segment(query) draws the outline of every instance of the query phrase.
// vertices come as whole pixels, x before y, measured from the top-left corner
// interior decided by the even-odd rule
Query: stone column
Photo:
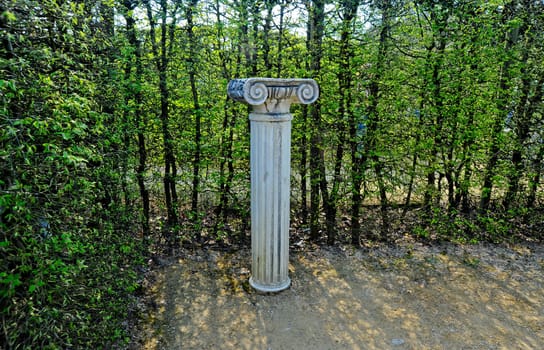
[[[277,292],[289,287],[288,265],[290,198],[290,160],[291,122],[290,105],[294,103],[311,104],[318,98],[319,92],[317,83],[311,79],[289,79],[250,78],[231,80],[228,85],[228,94],[231,99],[254,106],[249,116],[251,128],[250,160],[251,176],[251,231],[252,253],[252,275],[249,282],[256,290],[264,292]]]

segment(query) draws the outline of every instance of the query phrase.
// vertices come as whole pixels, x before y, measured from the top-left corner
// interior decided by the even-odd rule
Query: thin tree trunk
[[[252,28],[251,32],[252,36],[250,42],[250,59],[249,66],[251,69],[251,76],[257,76],[258,72],[257,47],[258,38],[259,32],[259,25],[261,17],[260,15],[261,9],[258,2],[254,1],[251,5],[252,15]]]
[[[263,58],[265,71],[265,75],[269,75],[272,71],[272,65],[270,57],[270,34],[273,20],[272,11],[275,4],[275,0],[265,0],[264,2],[266,10],[266,14],[262,34],[263,32]]]
[[[160,0],[161,10],[161,40],[160,42],[161,50],[159,54],[159,50],[155,30],[156,23],[149,0],[146,0],[146,4],[148,19],[150,23],[150,35],[154,60],[158,70],[159,76],[159,86],[161,110],[160,115],[164,152],[164,169],[163,183],[167,213],[167,223],[170,228],[178,223],[177,210],[177,206],[178,198],[176,188],[175,179],[177,175],[175,156],[173,150],[173,140],[170,133],[169,126],[169,92],[167,82],[167,69],[168,65],[167,50],[167,0]],[[174,26],[174,22],[170,25]]]
[[[360,213],[360,209],[362,204],[363,198],[361,194],[361,189],[362,179],[361,172],[356,170],[352,170],[352,175],[351,179],[352,183],[351,204],[351,209],[350,213],[351,217],[351,244],[358,246],[360,243],[361,232]],[[352,164],[356,164],[360,163],[358,160],[357,155],[352,152]]]
[[[322,137],[321,104],[317,100],[310,108],[310,114],[312,125],[310,152],[310,185],[311,189],[310,202],[310,235],[312,240],[317,241],[319,238],[319,199],[320,189],[327,218],[327,226],[331,225],[330,220],[335,220],[330,218],[329,198],[325,173],[324,154],[322,142]],[[314,0],[310,8],[309,46],[310,60],[310,70],[314,78],[318,78],[321,71],[322,47],[322,42],[324,31],[324,16],[325,0]]]
[[[474,117],[475,111],[472,109],[469,113],[466,128],[469,134],[464,136],[463,147],[463,157],[460,168],[464,168],[463,180],[460,182],[458,192],[457,192],[455,201],[457,206],[461,205],[461,211],[467,214],[470,210],[470,195],[469,191],[472,174],[472,156],[473,150],[472,150],[475,140],[472,131],[474,127]]]
[[[450,140],[447,151],[445,159],[443,160],[444,164],[444,175],[447,181],[448,190],[447,194],[448,198],[448,210],[454,210],[456,206],[455,201],[456,176],[454,170],[453,164],[454,152],[454,140]],[[456,135],[456,131],[453,131],[454,135],[453,136],[455,139]]]
[[[135,21],[131,13],[137,4],[133,1],[129,0],[125,0],[124,5],[127,11],[124,15],[126,20],[127,33],[129,42],[135,50],[135,54],[136,74],[135,81],[137,89],[134,93],[134,98],[136,102],[136,106],[134,123],[137,135],[138,155],[138,164],[136,170],[136,176],[142,203],[142,228],[145,242],[149,239],[150,231],[149,218],[150,220],[150,205],[149,192],[145,184],[145,176],[147,157],[147,152],[145,140],[145,122],[143,119],[143,113],[141,109],[142,103],[142,96],[141,89],[143,70],[141,55],[141,46],[136,36]]]
[[[306,128],[308,121],[308,106],[303,104],[302,109],[302,128],[300,144],[300,155],[301,157],[299,169],[300,180],[301,202],[301,221],[302,225],[308,225],[308,215],[309,213],[308,208],[307,195],[308,191],[307,176],[308,165],[307,156],[308,155],[307,148],[307,137]]]
[[[495,168],[499,158],[500,146],[500,140],[499,135],[502,130],[503,126],[504,119],[502,114],[498,116],[497,115],[492,128],[492,141],[489,152],[489,158],[486,167],[484,171],[484,177],[483,184],[481,190],[480,207],[480,211],[484,212],[488,210],[490,204],[492,191],[493,187],[493,179]]]
[[[492,127],[491,142],[488,161],[484,170],[484,177],[481,192],[480,203],[479,208],[480,212],[486,212],[490,205],[493,187],[493,178],[495,174],[495,169],[499,159],[499,155],[501,148],[500,141],[500,135],[503,129],[505,117],[504,113],[506,112],[509,105],[509,86],[511,78],[510,73],[510,67],[515,62],[511,52],[513,47],[518,40],[519,33],[517,27],[507,32],[505,36],[505,46],[504,51],[507,56],[504,61],[501,67],[496,109],[497,113]],[[516,5],[515,2],[508,3],[503,12],[505,13],[502,21],[505,26],[514,14]]]
[[[462,137],[463,142],[462,147],[462,159],[458,169],[459,174],[457,177],[459,180],[461,172],[463,172],[463,179],[459,181],[455,202],[456,207],[460,206],[462,213],[469,213],[471,209],[470,196],[470,184],[473,172],[473,160],[474,146],[476,142],[474,118],[477,110],[477,94],[469,90],[468,99],[465,105],[471,107],[468,112],[468,118],[464,128],[464,133]],[[476,74],[476,83],[479,87],[482,83],[482,76],[480,66],[481,63],[476,54],[477,43],[479,43],[480,27],[473,19],[477,14],[477,5],[473,5],[468,7],[464,23],[472,27],[473,33],[470,40],[468,49],[467,58],[471,61],[468,73],[471,77]],[[470,89],[470,86],[464,86],[465,90]],[[465,43],[463,49],[467,48]]]
[[[283,50],[284,23],[285,7],[286,5],[288,0],[280,0],[280,16],[278,30],[278,46],[277,69],[277,77],[280,78],[282,70]]]
[[[186,9],[186,15],[187,27],[186,31],[189,42],[189,56],[187,60],[189,77],[193,103],[193,113],[195,121],[195,132],[194,136],[195,147],[193,159],[193,175],[192,184],[191,207],[191,211],[196,221],[197,215],[198,207],[198,201],[200,182],[201,141],[202,137],[201,126],[201,118],[202,112],[200,108],[198,90],[196,84],[197,60],[196,62],[197,50],[197,42],[194,33],[193,13],[199,0],[191,0]],[[196,235],[200,238],[200,229]]]
[[[502,205],[507,209],[515,201],[519,191],[519,183],[524,171],[523,155],[523,151],[527,149],[526,144],[530,136],[530,125],[532,116],[536,113],[537,107],[541,102],[543,95],[543,91],[542,86],[544,82],[542,76],[536,84],[536,91],[531,91],[532,80],[528,75],[525,68],[521,74],[525,77],[521,80],[523,85],[522,92],[522,102],[516,110],[516,114],[520,116],[516,121],[516,139],[517,143],[513,151],[511,160],[513,169],[509,179],[508,189]],[[525,56],[525,64],[527,64],[527,56]]]
[[[361,194],[361,189],[363,181],[364,171],[364,165],[366,162],[366,151],[358,149],[363,145],[363,140],[359,140],[357,133],[358,127],[358,122],[355,117],[355,113],[349,113],[349,120],[350,147],[351,155],[351,206],[350,210],[351,220],[351,244],[358,246],[360,245],[361,232],[360,215],[360,211],[364,197]]]
[[[402,213],[402,217],[405,217],[411,202],[411,198],[413,190],[416,173],[416,169],[418,160],[418,153],[419,145],[421,138],[421,131],[423,127],[423,118],[420,114],[415,116],[419,117],[418,118],[418,125],[420,130],[417,130],[416,133],[414,143],[414,147],[411,167],[410,168],[410,178],[407,192],[406,197],[404,203],[404,208]],[[424,107],[420,104],[418,114],[422,109]]]
[[[442,67],[442,58],[446,45],[445,37],[440,36],[437,48],[436,46],[438,59],[430,63],[432,65],[431,84],[432,88],[431,93],[431,99],[430,103],[435,109],[434,113],[436,117],[432,126],[432,135],[433,143],[431,147],[430,153],[429,168],[427,174],[427,186],[424,198],[424,207],[430,209],[432,205],[436,205],[440,198],[441,194],[436,188],[436,172],[435,165],[437,161],[439,150],[442,146],[443,112],[443,104],[441,88],[441,80],[439,74]],[[433,44],[431,50],[435,47]],[[429,59],[432,55],[428,55]]]
[[[231,182],[234,176],[233,171],[232,149],[234,118],[230,117],[228,98],[225,101],[223,110],[222,133],[220,148],[220,163],[219,167],[220,179],[220,195],[219,204],[216,210],[216,214],[218,218],[220,217],[223,223],[226,223],[228,214],[226,209],[228,206],[228,201],[230,194]],[[217,33],[216,37],[217,49],[221,61],[222,77],[228,81],[230,77],[229,70],[227,66],[227,58],[223,46],[223,26],[221,18],[221,10],[219,0],[216,0],[215,4]],[[217,231],[218,219],[213,230]],[[240,51],[238,51],[237,60],[240,61]],[[225,166],[228,170],[228,175],[225,175]]]
[[[414,152],[412,159],[412,163],[410,169],[410,178],[407,192],[404,203],[404,208],[402,213],[402,217],[406,217],[405,216],[411,203],[411,195],[412,195],[415,176],[415,172],[417,164],[418,156],[418,155],[415,149]],[[413,148],[417,149],[417,146],[419,142],[419,133],[418,131],[415,142],[415,147]]]
[[[544,155],[544,142],[541,141],[538,153],[532,163],[532,166],[534,170],[534,173],[529,182],[529,193],[527,199],[527,208],[533,208],[535,204],[537,190],[539,185],[542,172],[543,164],[542,166]],[[539,136],[542,138],[542,135]]]
[[[468,119],[465,128],[465,134],[463,137],[463,154],[461,164],[459,168],[459,171],[464,168],[463,180],[460,181],[458,190],[456,194],[455,206],[461,206],[461,211],[467,214],[470,210],[470,195],[469,191],[472,174],[472,161],[473,147],[475,143],[475,137],[473,131],[475,127],[474,122],[475,111],[473,107],[468,113]],[[471,66],[471,72],[478,72],[478,65],[475,61]],[[469,106],[474,106],[475,98],[471,96]],[[472,49],[469,54],[472,58]]]
[[[332,187],[327,208],[329,212],[327,218],[336,218],[339,196],[338,196],[341,180],[341,173],[344,155],[344,151],[348,114],[352,114],[351,107],[351,89],[352,81],[351,62],[353,53],[350,47],[351,32],[351,28],[353,20],[356,15],[359,1],[347,0],[342,3],[343,15],[340,44],[339,61],[340,68],[338,73],[339,113],[336,126],[338,137],[334,165],[334,175],[332,183]],[[331,245],[335,243],[336,239],[336,229],[335,220],[328,219],[328,244]]]
[[[380,210],[382,222],[381,229],[381,239],[385,238],[389,228],[387,209],[388,204],[385,184],[383,180],[383,164],[380,158],[376,153],[377,141],[377,136],[381,123],[381,119],[378,110],[379,96],[381,91],[380,84],[382,78],[385,70],[389,43],[390,22],[391,18],[392,5],[388,0],[384,0],[381,5],[382,12],[378,51],[376,59],[374,76],[371,81],[368,88],[368,99],[369,101],[367,109],[368,117],[367,130],[367,134],[364,141],[364,153],[365,151],[364,161],[360,166],[366,169],[366,162],[371,159],[377,179],[380,198]]]

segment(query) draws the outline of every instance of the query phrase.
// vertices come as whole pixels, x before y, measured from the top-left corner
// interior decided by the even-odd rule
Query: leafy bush
[[[85,26],[73,27],[76,22],[56,23],[67,32],[51,31],[47,40],[42,39],[40,31],[48,16],[62,21],[64,10],[52,3],[41,6],[31,1],[21,1],[16,4],[17,15],[8,12],[0,13],[1,25],[8,23],[13,33],[25,32],[29,35],[10,35],[13,52],[6,52],[4,46],[0,47],[0,161],[0,324],[0,347],[8,349],[88,349],[111,348],[123,344],[126,334],[123,323],[126,319],[131,296],[138,286],[135,266],[142,264],[142,251],[137,234],[128,223],[133,222],[129,203],[121,200],[123,179],[130,176],[119,169],[119,159],[127,157],[120,152],[121,136],[115,131],[123,128],[115,124],[100,95],[99,78],[108,72],[93,69],[92,62],[98,58],[88,47],[92,44],[90,37],[75,44],[75,38],[65,33],[83,33]],[[78,15],[79,7],[71,10],[73,18]]]

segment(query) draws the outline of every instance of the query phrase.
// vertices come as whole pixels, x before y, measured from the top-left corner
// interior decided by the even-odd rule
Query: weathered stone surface
[[[292,103],[310,104],[316,101],[319,95],[319,89],[317,83],[312,79],[284,79],[262,78],[248,78],[246,79],[235,79],[230,81],[227,88],[229,97],[236,101],[245,103],[253,106],[254,112],[266,114],[289,113],[289,108]]]
[[[250,162],[251,172],[251,225],[252,247],[252,274],[249,282],[256,290],[264,292],[274,292],[283,290],[289,287],[290,281],[288,274],[289,252],[290,175],[291,115],[289,109],[292,103],[311,104],[318,98],[319,90],[317,83],[311,79],[289,79],[250,78],[231,80],[228,85],[228,94],[231,99],[254,106],[249,116],[251,128]]]

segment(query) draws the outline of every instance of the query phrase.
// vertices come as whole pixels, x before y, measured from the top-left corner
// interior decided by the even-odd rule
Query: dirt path
[[[527,246],[508,247],[484,245],[470,246],[444,245],[428,247],[415,243],[399,246],[362,249],[314,247],[303,251],[291,252],[290,263],[291,288],[278,294],[266,295],[255,293],[249,286],[250,252],[246,250],[234,254],[206,251],[187,253],[167,266],[153,272],[149,294],[155,305],[136,349],[407,349],[544,349],[544,246]]]

